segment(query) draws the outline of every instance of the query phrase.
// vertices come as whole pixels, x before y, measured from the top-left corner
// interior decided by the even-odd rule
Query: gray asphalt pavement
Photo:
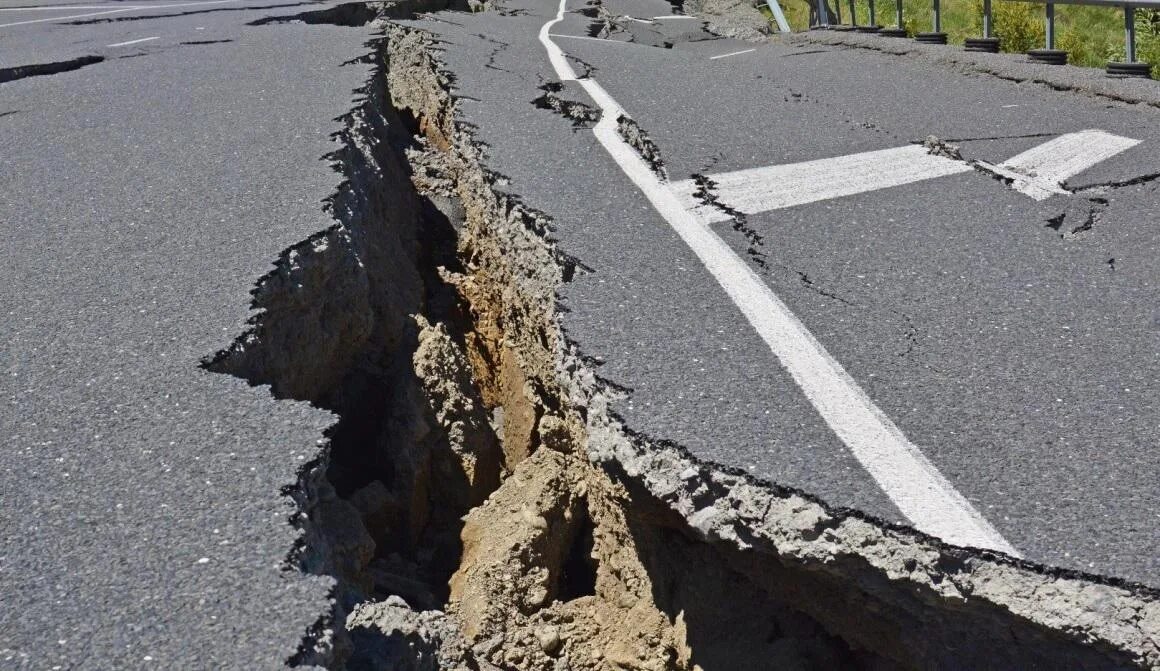
[[[1058,195],[1039,203],[984,173],[968,170],[959,174],[748,215],[743,227],[720,221],[711,226],[785,303],[878,406],[993,527],[1029,560],[1160,585],[1157,427],[1160,374],[1157,322],[1158,233],[1148,214],[1159,196],[1156,181],[1102,190],[1091,229],[1079,231],[1088,212],[1085,195]],[[537,36],[556,8],[531,2],[512,4],[527,14],[456,17],[456,23],[421,22],[446,43],[445,59],[463,97],[462,110],[489,148],[491,166],[511,180],[506,188],[555,218],[561,247],[593,269],[565,287],[566,330],[609,380],[632,390],[616,409],[633,429],[686,446],[696,455],[894,522],[908,522],[821,417],[706,269],[608,156],[591,132],[530,103],[556,75]],[[1141,142],[1071,177],[1069,187],[1126,181],[1160,172],[1155,111],[1044,87],[967,74],[861,50],[706,39],[682,20],[648,23],[621,20],[628,28],[597,34],[581,3],[570,2],[563,21],[550,30],[580,76],[593,76],[656,143],[670,180],[901,147],[931,135],[960,143],[964,159],[1000,162],[1066,133],[1099,129]],[[646,20],[669,12],[666,2],[603,3],[612,14]],[[563,96],[596,106],[574,83]]]
[[[0,140],[0,243],[4,252],[4,462],[0,473],[0,668],[279,668],[327,606],[328,581],[284,569],[294,503],[282,495],[334,417],[197,365],[244,329],[253,285],[282,250],[333,224],[321,205],[341,179],[322,158],[369,70],[360,62],[370,29],[251,21],[329,6],[269,0],[65,3],[56,0],[0,9]],[[709,223],[973,507],[1027,559],[1160,586],[1160,426],[1158,198],[1160,171],[1157,111],[853,49],[716,39],[688,18],[670,18],[671,4],[660,0],[607,0],[608,10],[640,19],[594,39],[580,0],[569,0],[566,19],[552,29],[576,70],[597,79],[656,144],[669,181],[904,147],[931,134],[961,145],[963,158],[998,163],[1063,135],[1095,128],[1140,142],[1070,178],[1071,189],[1119,181],[1124,185],[1037,200],[975,170]],[[445,14],[411,23],[437,34],[465,116],[508,191],[552,218],[558,245],[588,268],[562,289],[565,332],[627,395],[613,407],[630,429],[683,444],[695,455],[899,524],[908,520],[814,406],[711,274],[586,127],[533,103],[557,77],[538,38],[556,3],[512,0],[503,12]],[[23,66],[74,62],[93,61],[57,75],[21,76]],[[597,106],[573,81],[558,95]]]
[[[331,136],[369,72],[364,64],[341,65],[364,53],[370,29],[280,24],[247,27],[247,21],[302,11],[304,5],[249,1],[127,11],[69,20],[0,27],[0,68],[54,62],[91,54],[107,58],[79,70],[0,83],[0,246],[3,250],[3,435],[6,448],[0,483],[0,669],[280,668],[327,606],[328,581],[281,568],[297,532],[286,522],[295,507],[279,490],[296,481],[296,468],[315,455],[321,431],[333,422],[329,414],[295,402],[274,402],[266,388],[250,388],[242,379],[201,371],[198,360],[229,344],[249,315],[250,290],[281,250],[334,223],[320,205],[341,179],[321,157],[335,148]],[[44,10],[0,11],[0,25],[44,17]],[[48,11],[65,17],[103,9]],[[69,22],[113,18],[130,20],[75,25]],[[121,47],[106,46],[156,36],[154,40]],[[100,2],[101,7],[122,10],[126,3]]]

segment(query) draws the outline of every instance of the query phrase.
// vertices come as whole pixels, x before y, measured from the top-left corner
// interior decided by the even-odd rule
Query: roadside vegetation
[[[1068,51],[1070,64],[1081,66],[1103,68],[1107,61],[1124,61],[1125,51],[1122,9],[1117,7],[1056,5],[1056,48]],[[994,31],[1001,39],[1001,48],[1003,52],[1020,53],[1045,46],[1044,6],[1040,4],[993,0]],[[962,44],[966,38],[982,36],[982,0],[942,0],[942,30],[947,33],[950,44]],[[1136,13],[1137,59],[1152,64],[1153,78],[1160,78],[1160,10],[1137,9]],[[903,0],[904,26],[910,34],[932,30],[932,0]],[[791,26],[795,31],[808,29],[811,0],[785,0],[781,4]],[[876,0],[876,21],[881,25],[893,25],[895,6],[893,0]],[[859,24],[869,23],[869,0],[854,0]],[[830,0],[830,6],[840,1],[843,23],[849,23],[849,0]]]

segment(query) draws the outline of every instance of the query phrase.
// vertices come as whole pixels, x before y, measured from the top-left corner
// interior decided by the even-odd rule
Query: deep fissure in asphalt
[[[691,458],[681,447],[633,433],[607,409],[608,398],[627,392],[600,381],[559,328],[555,291],[584,267],[551,246],[548,218],[492,188],[501,177],[486,171],[483,150],[459,122],[449,76],[441,70],[425,33],[391,25],[371,43],[373,71],[357,107],[341,119],[340,149],[328,157],[346,180],[326,205],[337,224],[286,250],[253,290],[256,313],[249,330],[205,365],[269,387],[276,397],[309,401],[336,414],[321,458],[302,467],[299,483],[286,491],[299,505],[300,542],[288,552],[288,568],[334,577],[333,602],[288,661],[337,669],[388,668],[760,669],[781,665],[805,668],[906,668],[958,666],[1117,668],[1157,660],[1137,626],[1156,604],[1118,586],[956,547],[846,511],[832,511],[810,496]],[[1110,624],[1087,621],[1095,600]]]

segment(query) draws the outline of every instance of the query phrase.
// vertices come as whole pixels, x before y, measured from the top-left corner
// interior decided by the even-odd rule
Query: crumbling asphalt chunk
[[[582,102],[563,98],[560,94],[564,89],[563,83],[555,82],[549,82],[538,87],[545,93],[532,101],[532,104],[538,108],[553,111],[570,120],[575,128],[589,128],[599,120],[600,112],[592,106]]]
[[[658,147],[636,121],[626,115],[622,115],[617,118],[617,132],[649,165],[654,173],[663,181],[667,181],[668,176]]]
[[[1064,210],[1058,214],[1049,218],[1045,226],[1059,233],[1061,238],[1068,240],[1079,238],[1093,229],[1109,202],[1106,198],[1098,197],[1089,197],[1069,201]]]
[[[959,161],[963,160],[960,147],[943,140],[933,135],[929,135],[923,140],[922,144],[929,154]]]

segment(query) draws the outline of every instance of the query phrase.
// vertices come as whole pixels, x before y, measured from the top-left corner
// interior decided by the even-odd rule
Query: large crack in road
[[[948,546],[931,537],[825,504],[807,494],[696,459],[680,446],[633,432],[608,407],[624,391],[602,381],[583,352],[560,332],[557,291],[585,268],[550,242],[550,218],[495,188],[504,179],[486,168],[486,154],[463,121],[432,36],[414,28],[384,22],[367,58],[375,66],[359,105],[343,118],[333,165],[347,180],[327,203],[336,225],[286,250],[253,290],[257,314],[247,332],[205,364],[210,369],[269,386],[275,397],[310,401],[340,418],[322,439],[323,456],[301,468],[299,484],[286,492],[299,506],[300,543],[288,550],[288,567],[333,578],[332,608],[307,633],[288,663],[333,668],[671,669],[1033,667],[1110,668],[1160,665],[1160,598],[1148,588],[1018,561],[997,553]],[[400,4],[379,7],[370,16],[362,5],[312,14],[311,19],[359,23],[399,15]],[[637,142],[655,156],[655,144]]]

